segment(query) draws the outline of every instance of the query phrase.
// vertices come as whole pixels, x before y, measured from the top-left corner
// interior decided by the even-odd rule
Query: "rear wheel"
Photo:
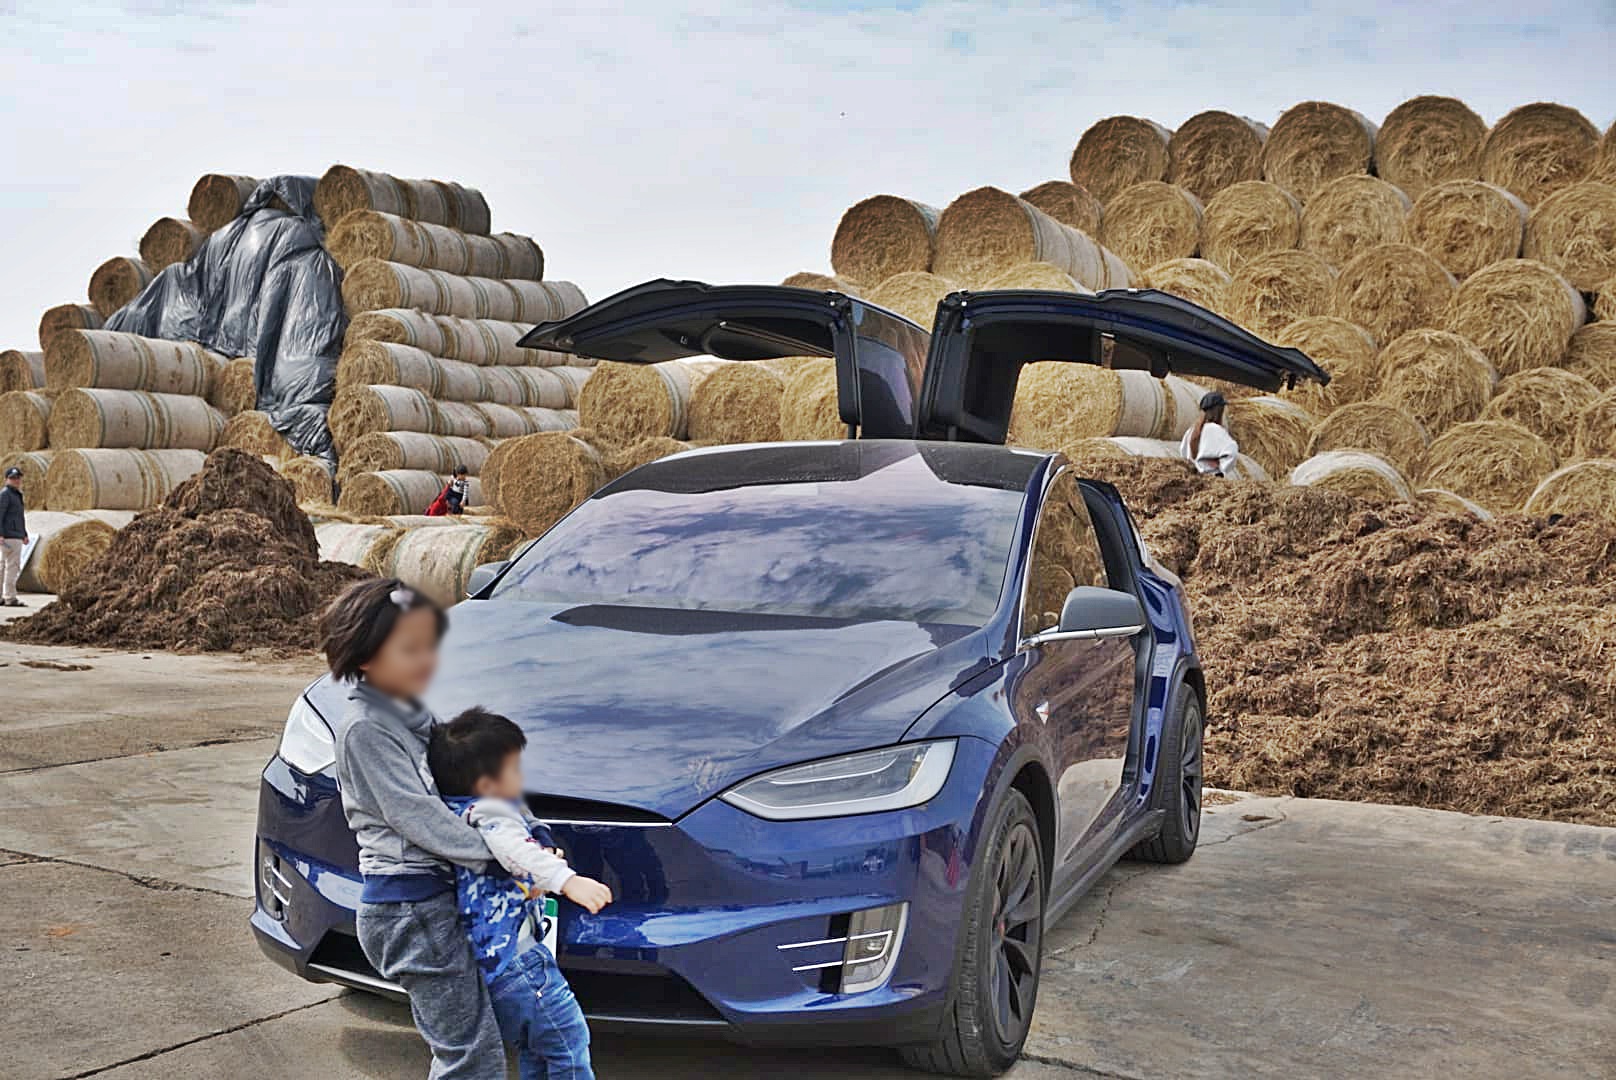
[[[957,1076],[984,1077],[999,1075],[1016,1061],[1028,1035],[1038,990],[1045,897],[1044,867],[1037,820],[1027,799],[1013,789],[995,813],[979,874],[974,875],[967,906],[966,940],[955,979],[955,999],[945,1021],[943,1037],[933,1044],[902,1049],[904,1061],[914,1067]]]
[[[1190,685],[1181,682],[1164,717],[1162,741],[1151,800],[1152,808],[1166,811],[1160,833],[1154,838],[1136,845],[1130,852],[1131,858],[1158,863],[1182,863],[1190,858],[1197,846],[1202,805],[1204,718],[1199,696]]]

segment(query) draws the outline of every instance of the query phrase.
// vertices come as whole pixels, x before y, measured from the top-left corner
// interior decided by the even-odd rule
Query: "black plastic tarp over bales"
[[[192,340],[229,357],[254,357],[256,366],[257,405],[299,453],[335,458],[326,417],[334,390],[334,373],[347,322],[340,291],[341,272],[324,247],[324,230],[313,208],[314,177],[286,175],[263,180],[248,199],[240,217],[210,235],[187,262],[167,267],[140,295],[106,321],[106,328],[172,340]]]

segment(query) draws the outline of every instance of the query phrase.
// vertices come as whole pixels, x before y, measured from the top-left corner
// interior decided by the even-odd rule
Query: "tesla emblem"
[[[1046,700],[1035,705],[1035,711],[1041,722],[1048,723],[1050,710],[1049,702]]]

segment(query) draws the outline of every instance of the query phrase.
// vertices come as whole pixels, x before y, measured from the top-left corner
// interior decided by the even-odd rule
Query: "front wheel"
[[[955,979],[956,995],[939,1040],[929,1045],[903,1048],[903,1061],[914,1067],[955,1076],[986,1077],[999,1075],[1015,1062],[1029,1034],[1039,982],[1045,897],[1044,867],[1037,819],[1025,796],[1013,789],[997,809],[980,869],[974,876],[967,902],[966,938]]]

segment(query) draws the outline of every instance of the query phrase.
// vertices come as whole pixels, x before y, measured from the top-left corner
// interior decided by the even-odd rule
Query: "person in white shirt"
[[[1238,459],[1238,444],[1223,424],[1226,401],[1221,393],[1214,391],[1204,394],[1199,403],[1201,415],[1196,424],[1181,439],[1181,452],[1195,467],[1198,473],[1225,476],[1233,475]]]

